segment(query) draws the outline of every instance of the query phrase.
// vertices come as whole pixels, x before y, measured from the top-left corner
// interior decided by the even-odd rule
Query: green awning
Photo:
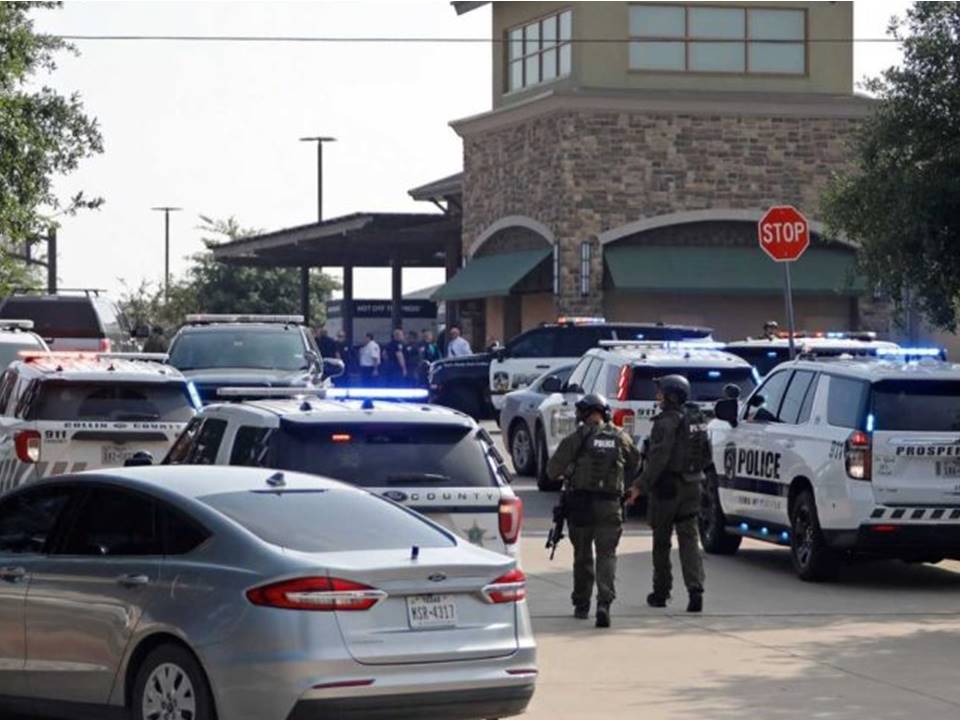
[[[729,294],[769,294],[782,292],[784,273],[780,263],[773,262],[760,248],[709,246],[613,246],[604,250],[604,258],[615,289],[643,292],[719,293]],[[863,277],[857,275],[854,252],[837,249],[810,248],[790,267],[793,290],[799,294],[824,294],[859,295],[867,289]]]
[[[512,288],[529,274],[544,260],[552,254],[552,249],[546,248],[536,250],[520,251],[480,257],[470,261],[448,282],[431,295],[433,300],[460,300],[509,295]]]

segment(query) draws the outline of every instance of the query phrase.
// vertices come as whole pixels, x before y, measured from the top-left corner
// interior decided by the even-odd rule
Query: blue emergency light
[[[194,381],[188,381],[187,386],[188,395],[191,402],[196,410],[200,410],[202,407],[202,402]]]
[[[403,400],[426,400],[429,395],[427,389],[409,388],[378,388],[374,387],[366,388],[345,387],[341,388],[329,388],[325,394],[327,398],[336,399]]]
[[[944,351],[940,348],[931,347],[921,348],[913,348],[901,347],[899,348],[882,348],[877,351],[877,356],[904,357],[941,357]]]

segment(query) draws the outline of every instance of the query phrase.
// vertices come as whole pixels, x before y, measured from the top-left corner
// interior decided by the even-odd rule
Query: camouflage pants
[[[595,583],[597,587],[597,602],[601,605],[610,605],[615,598],[616,552],[622,532],[622,512],[619,499],[597,496],[582,501],[582,505],[572,511],[569,520],[569,536],[574,549],[574,589],[571,597],[574,607],[582,607],[590,605]]]
[[[649,500],[649,521],[653,531],[653,592],[661,596],[669,596],[673,582],[670,556],[673,530],[676,529],[683,579],[688,592],[702,592],[705,578],[699,540],[698,517],[701,501],[701,488],[699,483],[677,482],[677,491],[675,497],[665,499],[653,493]]]

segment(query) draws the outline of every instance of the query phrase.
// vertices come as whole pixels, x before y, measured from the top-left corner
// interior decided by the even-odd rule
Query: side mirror
[[[558,393],[563,391],[563,384],[559,377],[552,375],[544,379],[543,383],[541,385],[542,392],[549,394]]]
[[[507,356],[507,352],[506,348],[501,346],[494,350],[494,355],[495,359],[499,362],[503,362]]]
[[[760,394],[754,394],[748,402],[749,407],[754,408],[760,407],[765,404],[766,400],[764,396]]]
[[[322,372],[321,379],[330,379],[338,377],[344,374],[345,370],[345,365],[342,360],[334,358],[331,358],[322,360]]]
[[[583,390],[581,386],[575,383],[564,385],[562,392],[566,394],[582,394]]]
[[[149,451],[138,451],[124,462],[124,467],[135,467],[150,466],[154,464],[154,457]]]
[[[731,426],[736,427],[738,422],[739,404],[736,398],[729,398],[718,401],[715,406],[715,418],[728,422]]]

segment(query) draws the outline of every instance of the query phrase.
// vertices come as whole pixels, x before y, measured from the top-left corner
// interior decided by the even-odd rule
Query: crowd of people
[[[352,346],[348,343],[344,331],[339,331],[335,338],[330,337],[325,327],[317,328],[316,341],[322,357],[340,359],[345,365],[344,381],[356,380],[365,386],[408,387],[427,387],[430,364],[445,357],[456,357],[470,355],[473,351],[468,341],[462,337],[459,326],[451,326],[437,339],[431,329],[424,329],[419,332],[412,330],[406,333],[400,328],[394,330],[389,340],[383,344],[378,343],[373,333],[366,333],[357,345]]]

